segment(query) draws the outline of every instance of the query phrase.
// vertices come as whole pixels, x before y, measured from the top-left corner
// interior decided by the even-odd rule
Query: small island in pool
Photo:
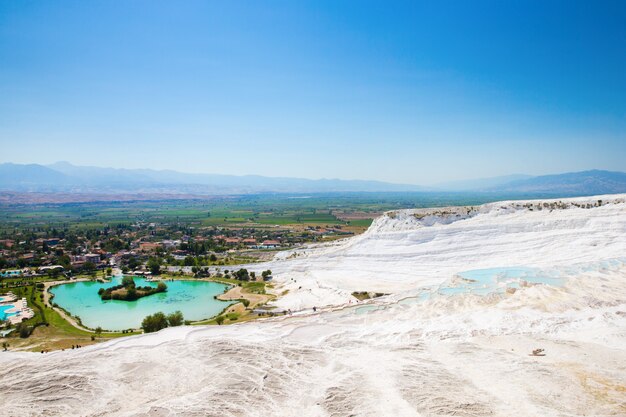
[[[102,300],[111,300],[134,301],[140,298],[148,296],[153,294],[165,292],[167,291],[167,285],[162,282],[158,283],[157,287],[146,286],[144,287],[136,287],[133,277],[123,277],[121,285],[105,288],[100,288],[98,292]]]

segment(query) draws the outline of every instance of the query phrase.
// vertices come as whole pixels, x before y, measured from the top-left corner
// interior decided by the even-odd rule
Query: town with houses
[[[180,271],[182,267],[222,266],[237,263],[266,260],[273,255],[273,250],[289,248],[327,238],[343,237],[354,234],[338,226],[328,227],[312,226],[299,230],[279,227],[275,230],[248,228],[232,229],[218,227],[194,228],[151,223],[130,225],[107,226],[101,229],[76,231],[51,229],[45,230],[20,231],[10,236],[3,236],[0,240],[0,278],[13,278],[46,275],[54,277],[61,275],[70,276],[81,273],[93,273],[116,265],[124,272],[134,272],[146,274],[162,271]]]

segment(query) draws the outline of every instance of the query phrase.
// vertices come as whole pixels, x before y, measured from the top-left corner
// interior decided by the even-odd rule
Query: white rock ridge
[[[165,329],[159,333],[120,339],[74,351],[41,354],[0,352],[0,415],[229,416],[572,416],[626,416],[626,196],[618,195],[545,202],[512,202],[496,203],[468,209],[460,208],[443,213],[410,210],[388,213],[375,221],[366,234],[343,241],[286,254],[270,264],[279,292],[290,291],[277,302],[279,307],[305,310],[297,314],[238,325]],[[562,285],[520,285],[515,292],[437,294],[437,289],[454,284],[465,270],[514,267],[533,267],[543,273],[564,278]],[[390,294],[364,303],[356,303],[351,291],[374,291]],[[545,356],[530,356],[533,349],[544,349]],[[325,306],[314,314],[305,309]]]
[[[317,306],[345,304],[351,300],[353,291],[369,291],[392,293],[415,290],[424,286],[441,284],[459,272],[473,269],[515,266],[552,267],[626,256],[626,207],[624,195],[558,200],[498,202],[475,207],[459,207],[440,209],[405,210],[390,212],[375,220],[369,230],[362,235],[333,244],[282,254],[288,260],[270,265],[280,283],[290,292],[277,302],[280,307],[295,310]]]

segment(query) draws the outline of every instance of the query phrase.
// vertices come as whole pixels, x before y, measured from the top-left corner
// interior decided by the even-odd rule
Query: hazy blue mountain
[[[66,162],[58,162],[49,166],[31,165],[0,164],[4,174],[0,174],[0,189],[15,191],[60,191],[114,193],[123,192],[177,193],[224,194],[273,192],[345,192],[349,191],[362,192],[387,191],[424,191],[425,187],[403,184],[395,184],[377,181],[326,179],[317,180],[294,178],[268,177],[252,175],[242,176],[210,174],[190,174],[167,170],[133,169],[120,169],[80,166],[76,166]]]
[[[190,174],[167,170],[133,169],[118,169],[82,166],[76,166],[66,162],[60,162],[47,166],[32,164],[25,165],[6,163],[0,165],[0,190],[11,191],[67,192],[96,193],[158,193],[207,195],[214,194],[242,194],[272,192],[301,193],[345,192],[401,192],[424,191],[452,191],[519,194],[584,195],[618,193],[626,193],[626,173],[595,170],[582,172],[532,177],[521,175],[452,182],[441,184],[436,189],[404,184],[395,184],[377,181],[326,179],[317,180],[294,178],[268,177],[252,175],[242,176],[210,174]]]
[[[72,180],[62,173],[41,165],[33,164],[22,164],[4,163],[0,165],[0,189],[26,191],[46,190],[55,189],[58,187],[66,187]]]
[[[539,176],[527,179],[514,181],[494,187],[490,191],[524,193],[559,193],[575,195],[586,195],[603,194],[626,193],[626,173],[598,170],[591,170],[589,171],[577,172],[552,175]]]
[[[473,191],[489,189],[516,181],[534,178],[530,175],[518,174],[502,176],[476,179],[452,181],[441,183],[434,186],[436,189],[450,191]]]

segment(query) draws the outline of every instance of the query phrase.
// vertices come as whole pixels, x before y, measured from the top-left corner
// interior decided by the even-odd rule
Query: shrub
[[[181,311],[177,311],[173,313],[172,313],[167,316],[167,319],[169,326],[173,327],[177,326],[181,326],[184,322],[184,318],[182,313]]]
[[[19,323],[16,328],[19,334],[20,338],[27,338],[31,335],[32,329],[32,328],[24,323]]]
[[[221,315],[217,317],[216,318],[215,320],[218,325],[222,325],[224,321],[224,316],[221,316]]]
[[[133,277],[131,276],[124,276],[122,279],[122,284],[121,282],[122,287],[135,287],[135,283]]]
[[[138,299],[138,297],[136,289],[133,287],[129,287],[127,290],[125,300],[129,301],[133,301],[137,299]]]
[[[168,322],[167,318],[163,312],[157,312],[152,315],[148,315],[143,319],[141,327],[146,333],[155,332],[167,327],[168,327]]]

